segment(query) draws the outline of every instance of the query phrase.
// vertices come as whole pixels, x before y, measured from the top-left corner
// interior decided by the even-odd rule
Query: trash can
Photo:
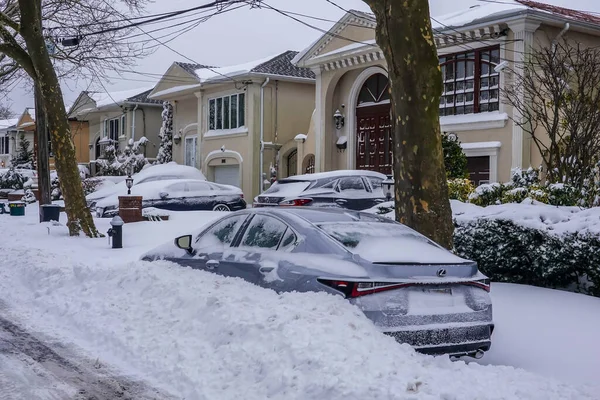
[[[42,219],[41,222],[57,221],[58,222],[59,220],[61,207],[60,205],[52,204],[44,204],[46,205],[41,205],[41,215]]]
[[[13,216],[24,216],[25,214],[25,202],[21,201],[11,201],[13,202],[9,202],[10,215]]]

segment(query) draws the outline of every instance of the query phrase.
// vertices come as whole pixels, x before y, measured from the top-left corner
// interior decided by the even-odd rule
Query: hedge
[[[571,233],[558,236],[551,234],[544,230],[520,226],[509,220],[487,219],[482,218],[461,223],[455,221],[454,244],[456,253],[460,256],[477,262],[480,270],[494,281],[531,285],[549,288],[564,289],[600,297],[600,236],[588,233]]]

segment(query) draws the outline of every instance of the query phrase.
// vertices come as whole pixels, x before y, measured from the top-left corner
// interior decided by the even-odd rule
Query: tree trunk
[[[394,163],[396,219],[418,231],[448,249],[452,248],[453,225],[443,158],[439,120],[439,102],[442,91],[442,76],[431,26],[428,0],[364,0],[374,12],[377,21],[376,40],[384,55],[387,62],[390,86],[394,132]]]
[[[35,116],[37,143],[36,152],[38,180],[39,205],[51,204],[51,195],[50,193],[51,187],[49,165],[48,142],[48,134],[45,115],[43,108],[43,100],[39,89],[36,84],[35,93],[35,103],[36,111]],[[40,218],[40,222],[42,222],[42,207],[39,208]]]
[[[69,123],[66,114],[61,88],[50,58],[48,52],[42,30],[41,5],[41,0],[18,0],[21,13],[21,28],[20,32],[25,41],[36,75],[36,80],[41,93],[45,112],[53,146],[56,170],[59,177],[67,215],[69,232],[73,236],[78,235],[82,231],[89,237],[100,237],[87,205],[77,164],[75,148],[71,138]]]

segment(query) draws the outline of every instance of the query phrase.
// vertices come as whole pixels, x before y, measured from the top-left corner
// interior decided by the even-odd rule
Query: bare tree
[[[546,180],[551,183],[568,183],[581,190],[591,176],[600,158],[600,49],[563,40],[550,46],[538,46],[522,65],[515,65],[512,82],[506,86],[503,95],[504,101],[517,109],[522,118],[513,121],[530,135],[541,155],[546,172]]]
[[[6,105],[0,104],[0,119],[4,120],[9,119],[14,117],[14,115],[10,107]]]
[[[439,118],[439,101],[442,91],[442,78],[430,20],[428,0],[391,1],[387,0],[364,0],[374,12],[377,21],[376,40],[384,55],[387,62],[391,93],[394,149],[395,199],[396,219],[408,225],[447,248],[452,248],[453,228],[441,141]]]
[[[125,5],[132,10],[139,9],[145,0],[0,0],[0,84],[25,76],[31,79],[40,93],[54,150],[56,167],[61,183],[70,234],[77,235],[82,231],[89,237],[99,236],[86,203],[76,160],[75,148],[72,141],[61,89],[58,77],[76,77],[87,72],[100,77],[108,67],[122,66],[135,61],[131,58],[140,54],[126,41],[118,41],[127,33],[120,29],[117,7]],[[60,37],[74,39],[72,48],[62,48],[56,44],[61,42]]]

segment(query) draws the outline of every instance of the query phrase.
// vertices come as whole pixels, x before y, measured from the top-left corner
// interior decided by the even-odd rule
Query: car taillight
[[[282,201],[278,204],[281,206],[303,206],[312,202],[313,200],[309,198],[299,198],[297,199],[291,199]]]
[[[490,292],[491,288],[491,283],[489,279],[482,279],[480,280],[479,280],[464,282],[464,284],[477,287],[486,291],[486,292]]]
[[[319,282],[343,293],[348,298],[354,298],[370,294],[412,286],[414,284],[408,283],[378,282],[356,282],[322,279],[318,279]]]

